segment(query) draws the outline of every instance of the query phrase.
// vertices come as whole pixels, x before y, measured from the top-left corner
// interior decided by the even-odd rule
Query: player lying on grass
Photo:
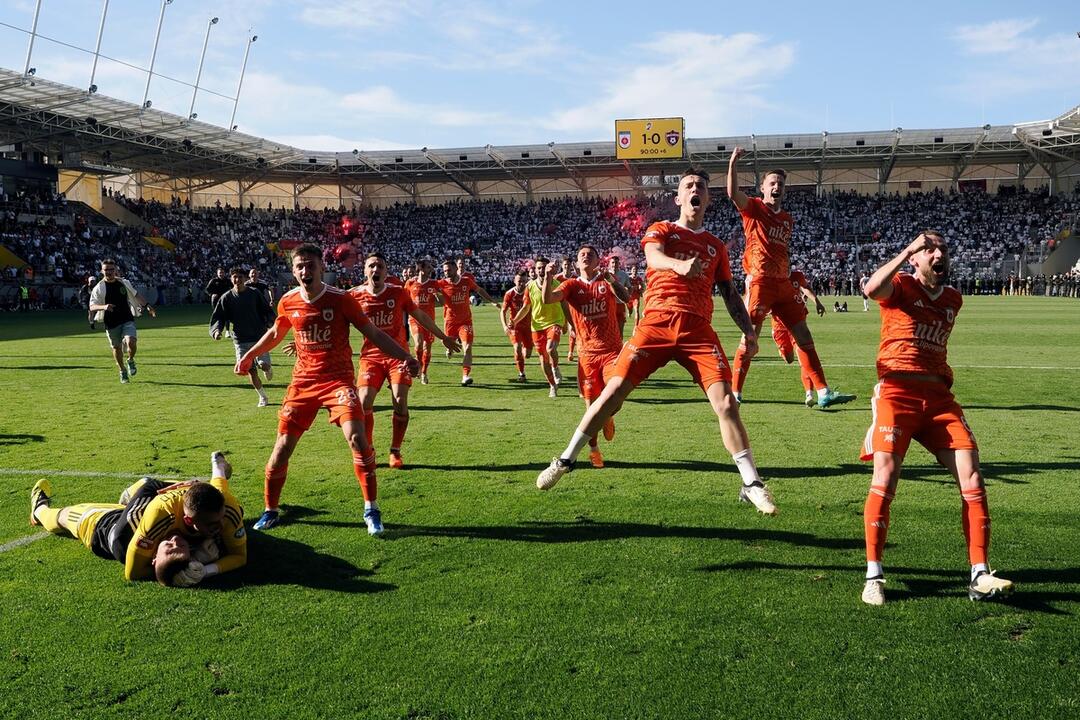
[[[744,334],[749,349],[756,351],[756,333],[742,300],[734,287],[725,244],[702,227],[710,198],[707,172],[691,168],[683,173],[675,201],[681,213],[677,222],[661,221],[650,226],[641,242],[648,266],[643,316],[629,341],[624,344],[609,379],[599,397],[588,407],[566,449],[537,476],[537,488],[549,489],[571,470],[582,449],[601,429],[637,385],[673,359],[685,368],[705,393],[717,417],[724,446],[731,453],[743,481],[738,498],[754,505],[759,511],[772,515],[778,512],[770,492],[758,474],[737,403],[731,391],[731,371],[712,324],[713,286],[717,286],[732,320]]]
[[[970,563],[969,598],[979,600],[1010,592],[1014,584],[989,572],[990,517],[976,440],[952,391],[953,373],[947,362],[947,343],[963,301],[960,292],[945,284],[949,268],[949,254],[944,237],[938,231],[926,230],[899,254],[876,271],[865,285],[866,294],[881,305],[881,337],[877,360],[878,380],[871,405],[873,416],[860,459],[873,461],[873,476],[863,512],[868,572],[861,599],[872,606],[885,604],[882,558],[890,519],[890,508],[900,475],[901,466],[912,438],[925,446],[954,477],[962,498],[961,520]],[[914,274],[899,272],[907,262],[913,266]]]
[[[199,583],[206,578],[240,568],[247,563],[246,539],[242,509],[229,490],[227,481],[232,469],[221,452],[214,452],[211,459],[212,477],[210,482],[193,481],[171,484],[145,477],[124,490],[118,503],[85,503],[58,508],[51,507],[53,488],[47,479],[38,480],[31,492],[31,525],[40,525],[50,533],[75,537],[98,556],[123,562],[126,580],[155,579],[164,586],[188,587]]]

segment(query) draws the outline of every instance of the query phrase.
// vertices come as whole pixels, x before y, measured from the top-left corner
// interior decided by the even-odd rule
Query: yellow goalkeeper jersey
[[[526,285],[530,304],[531,330],[538,331],[556,325],[564,325],[566,320],[560,303],[543,304],[543,292],[538,280],[532,280]],[[549,280],[553,289],[559,284],[553,279]]]
[[[177,531],[189,538],[194,537],[190,528],[185,525],[183,503],[186,492],[191,483],[187,482],[171,486],[160,493],[146,506],[132,539],[128,545],[125,567],[125,578],[129,580],[142,579],[152,576],[152,562],[158,543],[168,535]],[[220,574],[242,567],[246,562],[246,534],[243,522],[243,511],[237,500],[230,492],[226,478],[215,477],[209,483],[223,493],[225,500],[225,509],[220,539],[224,547],[224,553],[216,562]]]

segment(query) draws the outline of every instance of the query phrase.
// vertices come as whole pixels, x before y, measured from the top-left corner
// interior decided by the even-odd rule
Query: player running
[[[533,263],[538,277],[527,284],[525,302],[512,319],[512,323],[516,325],[528,316],[532,333],[532,339],[540,357],[542,370],[549,384],[549,397],[553,398],[557,397],[557,390],[562,381],[557,348],[566,324],[566,317],[560,302],[545,303],[543,299],[544,285],[555,286],[557,281],[549,274],[549,260],[538,256]]]
[[[471,274],[460,274],[459,267],[464,267],[464,262],[460,259],[456,262],[449,258],[443,262],[444,279],[437,281],[439,293],[443,296],[444,332],[448,336],[460,339],[462,347],[462,386],[470,386],[474,383],[471,376],[472,362],[472,349],[474,338],[470,297],[471,292],[476,292],[481,298],[499,308],[498,303],[481,287],[477,283]]]
[[[415,304],[409,292],[404,287],[386,284],[387,268],[385,257],[379,253],[370,253],[365,260],[364,269],[367,282],[350,290],[350,294],[358,300],[366,315],[376,327],[395,341],[407,352],[408,346],[403,319],[403,312],[428,335],[438,337],[448,349],[455,352],[460,351],[459,341],[446,335],[436,325],[430,316]],[[404,467],[401,452],[402,443],[409,423],[408,394],[412,381],[408,366],[400,360],[389,356],[370,339],[364,339],[356,381],[363,410],[367,444],[373,448],[374,401],[382,386],[389,380],[393,407],[392,436],[389,452],[389,467],[399,469]]]
[[[569,308],[580,338],[578,369],[578,385],[587,408],[598,397],[613,374],[622,346],[622,341],[616,307],[629,299],[629,291],[609,272],[599,268],[599,253],[590,245],[584,245],[578,250],[577,260],[580,276],[564,280],[554,288],[541,277],[541,285],[544,289],[543,303],[565,303]],[[596,434],[589,438],[591,464],[598,469],[604,466]],[[604,438],[610,442],[615,437],[614,417],[609,417],[603,425]]]
[[[945,284],[949,268],[949,254],[944,237],[938,231],[926,230],[896,257],[875,271],[866,284],[866,294],[881,306],[881,338],[877,360],[878,383],[871,404],[873,416],[860,459],[873,461],[873,476],[863,512],[868,569],[861,600],[870,605],[885,604],[882,558],[889,524],[889,512],[906,452],[913,438],[923,445],[950,471],[959,486],[962,502],[962,526],[971,567],[968,594],[973,601],[1011,592],[1014,583],[994,575],[989,569],[990,516],[975,438],[951,390],[954,375],[947,361],[947,343],[963,301],[960,292]],[[898,272],[909,261],[915,273]]]
[[[434,319],[435,301],[439,294],[437,281],[433,277],[433,269],[429,260],[421,259],[416,262],[415,267],[416,271],[415,276],[407,280],[404,287],[417,308]],[[414,342],[414,354],[420,364],[420,382],[425,385],[429,383],[428,370],[431,358],[431,351],[434,335],[421,327],[414,317],[409,317],[409,330]]]
[[[412,375],[419,371],[419,364],[400,344],[377,328],[365,314],[359,303],[347,292],[324,283],[322,254],[319,246],[304,244],[293,250],[292,273],[300,286],[281,296],[274,325],[236,364],[234,372],[239,375],[247,374],[255,358],[282,343],[290,327],[294,333],[297,361],[279,413],[278,435],[266,467],[264,490],[265,510],[253,527],[268,530],[280,524],[280,495],[287,478],[288,462],[301,437],[310,427],[321,408],[328,408],[330,422],[339,425],[352,453],[354,470],[364,498],[364,518],[369,534],[376,535],[384,532],[378,505],[375,454],[364,436],[364,417],[355,386],[349,334],[350,325],[356,328],[389,357],[404,362]]]
[[[818,395],[818,407],[823,408],[852,401],[856,396],[833,391],[829,388],[812,336],[805,321],[806,313],[804,304],[796,300],[790,292],[788,247],[793,227],[793,217],[781,208],[787,174],[781,169],[770,170],[765,175],[760,188],[763,198],[750,198],[738,188],[737,163],[745,151],[737,146],[730,155],[727,179],[727,193],[741,214],[746,243],[743,267],[747,274],[747,305],[757,338],[765,318],[772,310],[791,332],[806,358],[813,383]],[[747,358],[753,358],[756,348],[743,350]]]
[[[677,222],[663,221],[651,224],[641,242],[647,263],[643,318],[620,353],[614,371],[599,397],[587,409],[567,448],[537,478],[538,489],[549,489],[572,468],[581,449],[599,431],[637,384],[673,359],[686,368],[705,393],[718,418],[724,445],[731,453],[743,480],[739,499],[753,504],[759,511],[771,515],[778,512],[770,492],[758,473],[737,405],[730,388],[731,372],[711,322],[713,308],[712,289],[716,283],[731,318],[744,334],[749,348],[756,346],[756,332],[733,282],[725,244],[703,228],[704,216],[710,200],[707,172],[692,168],[683,173],[675,200],[681,212]]]
[[[567,305],[563,304],[564,315],[567,315],[567,346],[566,361],[569,363],[575,363],[575,352],[577,345],[577,335],[572,316],[569,314]],[[570,258],[565,256],[560,258],[560,271],[554,275],[554,280],[556,285],[560,284],[573,277],[574,277],[573,267],[573,263]]]
[[[526,299],[526,288],[530,272],[524,269],[516,271],[514,278],[514,285],[504,294],[502,307],[500,311],[500,321],[504,332],[509,338],[514,350],[515,363],[518,371],[518,382],[523,383],[527,382],[525,370],[526,360],[531,357],[534,346],[531,330],[530,322],[527,318],[523,318],[518,322],[514,324],[513,319],[521,309]]]
[[[790,365],[797,357],[800,365],[800,373],[805,392],[805,404],[809,407],[816,407],[817,401],[812,388],[811,370],[807,357],[799,348],[786,324],[773,309],[771,313],[772,335],[781,357]],[[810,288],[804,274],[799,271],[792,271],[789,277],[790,293],[795,302],[803,308],[801,314],[804,321],[808,314],[806,307],[807,300],[813,301],[818,315],[823,317],[827,309]],[[752,358],[747,355],[741,343],[733,362],[733,389],[736,399],[742,404],[742,389],[746,379]]]

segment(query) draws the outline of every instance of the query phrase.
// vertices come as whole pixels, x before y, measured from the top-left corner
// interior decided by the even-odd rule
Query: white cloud
[[[314,152],[347,152],[353,149],[370,150],[393,150],[407,147],[404,143],[380,138],[354,139],[346,138],[331,134],[297,135],[286,135],[274,135],[270,139],[301,149]]]
[[[952,36],[960,43],[962,51],[971,54],[997,54],[1020,49],[1027,41],[1020,36],[1038,25],[1038,19],[1008,19],[977,25],[960,26]]]
[[[770,106],[761,92],[791,65],[795,56],[794,46],[788,43],[770,44],[762,36],[746,33],[726,36],[687,32],[662,34],[638,48],[642,57],[671,58],[667,61],[622,68],[611,68],[596,100],[553,113],[544,123],[550,129],[569,134],[597,133],[597,137],[610,136],[615,118],[681,116],[687,118],[688,133],[698,137],[731,134],[737,126],[745,127],[746,112]]]
[[[343,108],[353,114],[371,118],[386,118],[427,122],[437,126],[452,127],[465,127],[498,123],[512,122],[511,118],[504,113],[479,111],[450,105],[413,102],[400,97],[393,89],[385,86],[376,86],[362,91],[351,93],[342,99],[341,104]]]
[[[323,27],[366,30],[374,28],[391,27],[408,18],[422,16],[422,3],[406,0],[307,0],[300,12],[300,20],[308,24]]]

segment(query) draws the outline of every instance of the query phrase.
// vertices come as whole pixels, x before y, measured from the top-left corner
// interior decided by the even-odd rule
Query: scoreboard
[[[629,160],[675,158],[684,158],[685,118],[655,118],[653,119],[621,119],[615,121],[616,147],[616,159]]]

